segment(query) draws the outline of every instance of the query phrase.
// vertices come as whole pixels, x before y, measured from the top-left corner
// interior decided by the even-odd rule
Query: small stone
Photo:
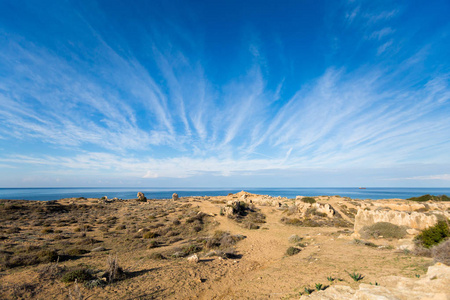
[[[91,250],[91,252],[99,252],[104,251],[107,249],[102,246],[99,247],[97,247]]]
[[[194,254],[192,255],[187,258],[188,262],[193,263],[198,263],[199,259],[198,255],[196,254]]]

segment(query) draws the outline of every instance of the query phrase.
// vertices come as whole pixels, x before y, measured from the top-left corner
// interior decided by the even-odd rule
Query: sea
[[[0,188],[0,199],[11,199],[32,200],[47,201],[73,197],[98,198],[105,196],[109,199],[115,198],[124,199],[131,199],[136,198],[138,192],[143,192],[148,199],[167,199],[171,198],[173,193],[177,193],[179,197],[196,196],[225,196],[231,193],[236,193],[243,190],[251,193],[279,197],[295,198],[297,196],[329,196],[338,195],[342,197],[349,197],[353,199],[389,199],[396,198],[405,199],[420,196],[425,194],[438,195],[450,195],[450,188],[409,188],[375,187],[359,188],[341,187],[333,188],[329,187],[319,188],[243,188],[245,187],[236,188],[136,188],[124,187],[120,188],[98,187],[95,188],[87,187],[69,188]]]

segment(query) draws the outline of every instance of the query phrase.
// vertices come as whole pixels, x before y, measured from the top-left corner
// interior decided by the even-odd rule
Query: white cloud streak
[[[418,87],[407,82],[396,86],[390,83],[398,80],[395,70],[385,67],[347,71],[343,68],[328,67],[320,77],[304,85],[287,99],[282,94],[284,79],[271,91],[264,61],[257,61],[262,55],[258,47],[250,46],[257,59],[242,69],[241,74],[219,86],[209,82],[201,60],[190,57],[165,40],[148,42],[147,49],[157,65],[153,70],[131,54],[123,56],[84,20],[87,29],[96,40],[97,50],[108,64],[83,61],[73,52],[74,61],[63,58],[51,51],[15,36],[9,36],[9,43],[0,46],[0,61],[3,70],[9,70],[0,80],[0,133],[3,143],[16,140],[49,143],[55,149],[69,149],[79,154],[52,156],[42,153],[35,155],[15,154],[1,155],[0,160],[5,166],[28,165],[45,166],[52,170],[67,168],[71,170],[111,170],[125,175],[146,178],[168,177],[181,178],[210,173],[226,176],[239,173],[254,174],[264,170],[284,169],[394,166],[405,163],[448,163],[450,122],[448,116],[450,97],[448,74],[437,74]],[[391,37],[396,30],[390,27],[372,28],[373,24],[393,18],[398,12],[394,10],[371,15],[363,13],[358,5],[346,15],[349,23],[355,23],[359,17],[364,18],[370,29],[369,37],[379,43],[378,54],[385,54],[394,43]],[[421,61],[419,56],[413,59],[406,59],[396,67],[407,69]],[[182,39],[189,40],[189,36],[185,34]],[[155,38],[149,33],[148,40]],[[85,150],[94,146],[96,150]]]

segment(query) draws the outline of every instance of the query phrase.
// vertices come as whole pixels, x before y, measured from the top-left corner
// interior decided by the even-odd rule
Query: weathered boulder
[[[351,299],[355,300],[372,299],[406,300],[417,299],[450,299],[450,267],[440,263],[438,263],[433,266],[429,267],[426,276],[419,278],[408,278],[396,276],[389,276],[380,280],[381,285],[360,284],[359,288],[355,290],[347,286],[338,285],[334,285],[322,291],[314,292],[310,295],[304,295],[299,299]]]
[[[138,191],[137,196],[139,201],[147,202],[145,201],[147,201],[147,199],[144,194],[145,193],[139,192]]]
[[[367,210],[359,209],[355,218],[354,229],[355,233],[359,233],[360,230],[365,226],[369,226],[379,222],[386,222],[394,224],[400,226],[404,226],[415,229],[419,230],[423,230],[427,228],[436,224],[439,218],[445,218],[446,216],[445,212],[437,211],[430,213],[410,212],[387,210]]]
[[[228,206],[223,207],[221,211],[222,214],[226,216],[230,216],[233,215],[233,208],[234,207],[230,206],[226,205]]]
[[[177,193],[173,193],[172,198],[172,200],[178,200],[179,198],[178,194]]]

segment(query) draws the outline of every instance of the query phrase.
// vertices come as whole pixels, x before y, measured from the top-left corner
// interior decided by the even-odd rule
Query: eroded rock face
[[[439,211],[435,211],[431,213],[407,212],[402,211],[382,210],[367,210],[359,209],[355,219],[354,229],[355,233],[359,233],[362,227],[372,225],[378,222],[386,222],[394,224],[400,226],[407,226],[407,227],[419,230],[423,230],[427,228],[436,224],[439,218],[446,217],[446,213]]]
[[[308,209],[314,209],[319,213],[321,213],[326,214],[327,218],[331,218],[335,215],[335,211],[330,204],[311,203],[306,203],[302,201],[296,201],[295,204],[297,207],[303,218],[307,213]]]
[[[450,267],[440,263],[438,263],[428,268],[426,276],[419,278],[408,278],[396,276],[388,276],[383,279],[384,284],[378,285],[360,284],[359,288],[355,290],[347,286],[338,285],[334,285],[323,291],[314,292],[310,295],[304,295],[299,299],[354,299],[352,300],[373,299],[407,300],[416,299],[450,299]]]

